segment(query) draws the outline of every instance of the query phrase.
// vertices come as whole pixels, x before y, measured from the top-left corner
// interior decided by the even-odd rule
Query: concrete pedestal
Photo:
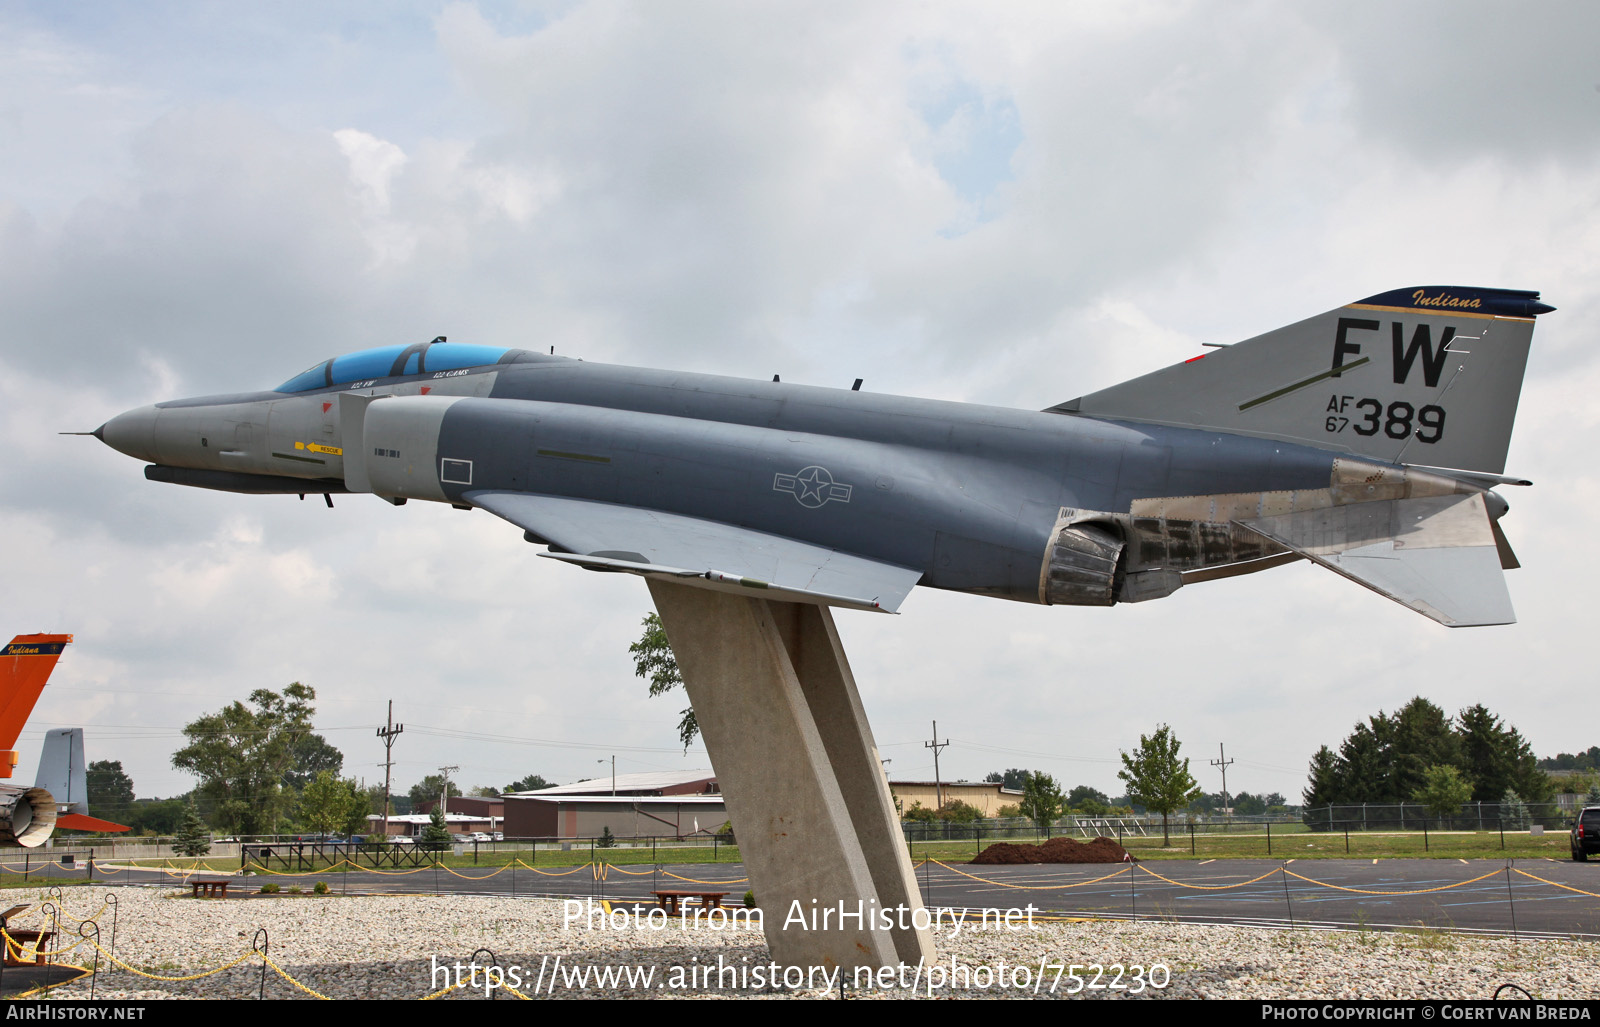
[[[855,968],[934,961],[931,931],[911,927],[911,911],[923,906],[873,738],[830,611],[824,606],[772,601],[650,579],[649,587],[697,716],[764,920],[766,935],[774,960],[783,965]],[[887,911],[894,926],[885,929],[878,910]]]

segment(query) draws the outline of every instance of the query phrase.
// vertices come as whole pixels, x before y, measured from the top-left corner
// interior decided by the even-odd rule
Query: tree
[[[1399,798],[1411,798],[1418,789],[1427,787],[1433,766],[1462,767],[1462,738],[1456,732],[1450,719],[1440,707],[1417,695],[1395,714],[1391,761],[1394,782],[1393,789]]]
[[[435,774],[425,776],[421,781],[411,787],[408,794],[412,809],[424,802],[432,801],[436,803],[444,791],[446,783],[443,776]],[[462,791],[453,781],[448,786],[448,796],[452,798],[462,796]]]
[[[322,834],[350,831],[353,824],[364,827],[370,802],[369,798],[354,781],[338,779],[331,771],[323,770],[302,789],[299,802],[301,819],[312,832]]]
[[[669,692],[682,684],[682,678],[665,631],[656,612],[651,612],[643,620],[644,634],[628,649],[634,657],[636,676],[650,679],[649,695],[653,697]],[[681,710],[678,731],[679,738],[686,751],[700,732],[693,706]]]
[[[1470,800],[1473,786],[1456,767],[1445,765],[1432,765],[1425,770],[1423,784],[1411,794],[1412,799],[1420,803],[1436,816],[1441,818],[1458,813],[1462,805]]]
[[[982,818],[982,812],[977,808],[959,799],[953,799],[946,802],[944,806],[938,811],[939,818],[948,822],[961,824],[974,822]]]
[[[1167,725],[1163,724],[1150,736],[1142,736],[1137,754],[1120,753],[1125,768],[1117,774],[1128,786],[1128,798],[1163,816],[1164,846],[1170,844],[1169,815],[1203,793],[1189,771],[1189,759],[1179,759],[1180,744]]]
[[[274,832],[288,801],[281,784],[292,766],[295,745],[310,732],[315,690],[297,682],[286,687],[281,695],[263,688],[250,693],[248,706],[236,701],[217,713],[203,716],[182,729],[190,743],[172,755],[172,766],[195,775],[199,782],[197,794],[211,804],[213,823],[224,831],[248,835]]]
[[[178,831],[188,804],[182,798],[165,799],[139,799],[135,801],[131,815],[126,820],[127,826],[141,834],[158,836],[175,835]]]
[[[538,774],[529,774],[523,778],[509,784],[504,788],[502,794],[527,791],[534,791],[552,787],[553,783],[548,781]]]
[[[1503,795],[1500,805],[1500,818],[1503,826],[1518,830],[1525,830],[1531,826],[1531,818],[1528,808],[1516,792],[1507,790]]]
[[[342,752],[328,743],[320,734],[308,733],[292,745],[293,763],[283,776],[284,787],[300,790],[325,771],[337,777],[342,770],[343,758]]]
[[[998,772],[992,772],[986,776],[985,781],[989,783],[1000,783],[1003,789],[1021,791],[1025,786],[1030,771],[1018,768],[1009,768],[1002,773]]]
[[[1438,707],[1418,696],[1391,717],[1381,712],[1356,726],[1342,744],[1336,757],[1324,746],[1312,760],[1309,785],[1305,792],[1308,823],[1327,825],[1326,813],[1320,821],[1312,809],[1334,805],[1391,804],[1409,800],[1425,784],[1428,769],[1437,766],[1455,766],[1470,786],[1469,799],[1497,803],[1507,790],[1514,790],[1528,803],[1548,803],[1554,790],[1525,738],[1481,704],[1462,710],[1452,723]]]
[[[173,844],[174,851],[180,855],[194,857],[206,855],[210,848],[210,837],[201,821],[195,804],[191,800],[185,807],[183,818]]]
[[[1092,816],[1103,815],[1110,807],[1110,798],[1102,792],[1087,785],[1079,785],[1071,789],[1067,794],[1065,800],[1066,806]]]
[[[132,816],[135,798],[133,783],[124,772],[120,761],[94,761],[89,764],[86,774],[86,797],[89,811],[95,816],[121,822]]]
[[[1325,828],[1329,822],[1325,819],[1316,822],[1313,810],[1330,806],[1342,800],[1343,783],[1341,777],[1338,758],[1328,746],[1322,745],[1311,760],[1308,786],[1302,793],[1302,800],[1306,811],[1302,816],[1313,829],[1320,825]]]
[[[1059,785],[1052,776],[1035,770],[1029,774],[1023,790],[1022,808],[1034,821],[1038,828],[1046,830],[1063,813],[1064,797]]]
[[[437,804],[430,814],[429,824],[425,827],[420,844],[425,850],[442,851],[450,846],[452,838],[447,826],[443,810]]]

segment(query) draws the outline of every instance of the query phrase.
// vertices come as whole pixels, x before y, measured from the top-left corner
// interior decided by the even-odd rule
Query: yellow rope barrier
[[[1309,883],[1336,890],[1360,894],[1375,895],[1410,895],[1434,893],[1461,887],[1479,882],[1500,873],[1498,869],[1473,879],[1439,887],[1423,889],[1391,891],[1351,888],[1314,880],[1295,873],[1283,868],[1283,873]]]
[[[1591,892],[1542,878],[1518,869],[1513,868],[1516,873],[1548,885],[1591,897],[1600,898],[1600,893]]]
[[[490,873],[479,877],[475,877],[459,873],[451,868],[440,863],[440,865],[444,870],[454,876],[465,880],[478,881],[489,879],[504,871],[508,867],[502,867]]]
[[[990,885],[1021,890],[1062,890],[1086,886],[1116,877],[1131,871],[1132,866],[1125,866],[1114,872],[1098,878],[1070,884],[1054,886],[1026,885],[1019,885],[985,879],[958,869],[937,860],[931,860],[934,864],[959,875]]]
[[[664,870],[660,873],[664,876],[691,883],[714,885],[728,885],[742,883],[749,883],[748,877],[734,879],[718,880],[703,880],[683,877]]]
[[[425,1001],[434,1000],[466,986],[465,982],[460,982],[451,985],[427,995],[422,996],[420,1000]]]
[[[264,951],[261,955],[265,963],[272,969],[296,988],[319,999],[330,1001],[329,997],[313,989],[299,981],[282,968],[269,956]]]
[[[246,961],[256,954],[255,950],[247,951],[236,959],[222,966],[193,975],[172,977],[149,973],[132,966],[119,959],[91,938],[90,942],[108,961],[122,969],[141,977],[168,982],[186,982],[202,979],[228,970]]]
[[[524,862],[520,858],[515,861],[526,869],[543,876],[549,876],[556,877],[569,876],[588,868],[590,864],[584,864],[573,867],[571,870],[559,872],[541,870]]]
[[[1225,890],[1241,887],[1256,883],[1270,876],[1280,868],[1274,868],[1256,878],[1227,885],[1214,886],[1196,885],[1188,884],[1168,878],[1140,865],[1139,869],[1144,870],[1147,874],[1172,885],[1189,889],[1214,891]]]

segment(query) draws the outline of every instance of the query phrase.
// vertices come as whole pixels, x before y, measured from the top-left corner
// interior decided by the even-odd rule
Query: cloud
[[[1387,288],[1434,283],[1540,288],[1561,310],[1540,321],[1511,462],[1541,484],[1513,495],[1507,529],[1527,565],[1509,580],[1524,623],[1508,630],[1448,633],[1309,565],[1185,590],[1161,602],[1111,610],[1052,610],[919,591],[900,618],[840,617],[880,740],[897,749],[895,774],[919,775],[928,720],[992,748],[949,751],[956,774],[1033,764],[1115,793],[1114,748],[1168,720],[1196,755],[1220,739],[1273,770],[1232,785],[1297,794],[1308,755],[1359,719],[1423,691],[1450,710],[1482,698],[1548,751],[1587,746],[1562,711],[1587,684],[1580,620],[1593,559],[1568,544],[1589,494],[1595,360],[1583,328],[1597,308],[1592,32],[1589,8],[1208,6],[1170,3],[1109,6],[661,5],[600,2],[516,11],[467,3],[379,18],[268,11],[235,22],[161,12],[120,33],[63,19],[0,31],[12,150],[0,176],[0,301],[4,306],[0,523],[15,552],[0,610],[20,630],[78,631],[51,720],[84,716],[157,737],[125,741],[141,793],[187,787],[163,762],[180,724],[254,688],[313,682],[350,763],[371,768],[370,727],[389,696],[419,726],[665,748],[629,758],[672,766],[673,701],[646,701],[625,655],[647,603],[638,584],[546,565],[509,525],[447,509],[225,495],[145,483],[133,464],[89,439],[56,437],[157,398],[271,386],[327,355],[438,335],[613,361],[827,384],[1039,408]],[[486,742],[471,781],[585,774],[588,753]],[[462,744],[417,730],[403,740],[410,780],[461,757]]]

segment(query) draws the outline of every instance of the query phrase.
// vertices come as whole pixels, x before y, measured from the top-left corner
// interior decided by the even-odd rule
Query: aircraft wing
[[[1504,578],[1499,540],[1482,493],[1350,504],[1237,521],[1301,555],[1445,625],[1455,627],[1515,623],[1515,617]]]
[[[893,613],[921,577],[922,572],[787,538],[701,518],[608,503],[510,491],[474,491],[461,498],[524,529],[533,541],[543,541],[555,551],[539,554],[595,570],[626,572],[731,592],[758,591],[770,598]]]

